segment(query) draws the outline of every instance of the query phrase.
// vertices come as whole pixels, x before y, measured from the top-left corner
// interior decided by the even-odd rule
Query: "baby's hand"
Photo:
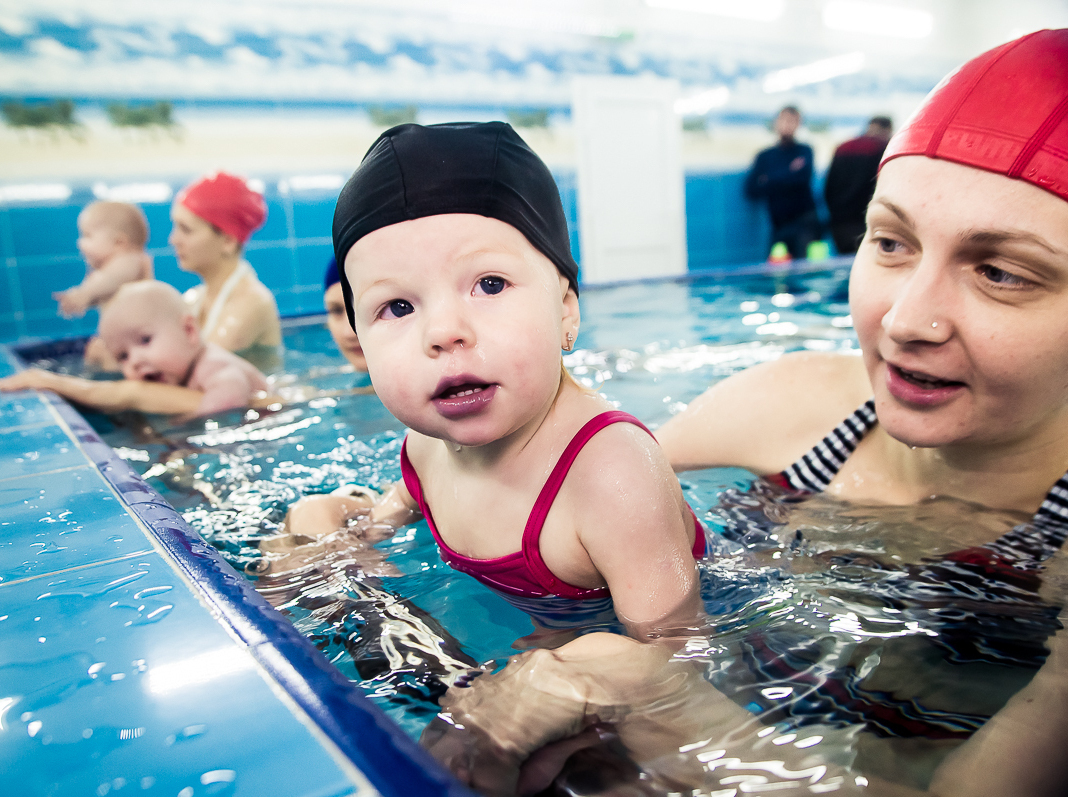
[[[84,296],[82,291],[75,287],[62,292],[53,293],[53,298],[57,300],[59,304],[59,313],[65,318],[70,318],[83,317],[89,306],[88,297]]]
[[[396,531],[391,525],[373,522],[370,513],[374,503],[373,492],[365,490],[354,496],[350,491],[340,494],[309,496],[301,499],[291,507],[279,535],[261,540],[258,547],[266,555],[250,567],[250,572],[260,576],[290,572],[312,565],[343,568],[355,563],[365,576],[397,576],[400,572],[386,560],[387,554],[375,548],[374,544],[390,537]]]
[[[53,375],[49,372],[39,369],[31,368],[5,378],[0,379],[0,392],[10,392],[35,389],[50,389]]]

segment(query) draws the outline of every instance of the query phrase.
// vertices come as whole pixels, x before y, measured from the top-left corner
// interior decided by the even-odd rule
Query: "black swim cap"
[[[516,228],[557,267],[577,293],[578,268],[572,256],[567,225],[558,189],[546,165],[508,124],[501,122],[455,123],[426,126],[406,124],[390,128],[376,140],[339,195],[333,219],[333,242],[350,323],[354,326],[353,298],[343,264],[349,250],[360,238],[380,228],[408,220],[442,214],[476,214],[500,220]]]

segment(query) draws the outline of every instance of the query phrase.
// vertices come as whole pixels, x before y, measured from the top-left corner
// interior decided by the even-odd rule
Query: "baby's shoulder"
[[[266,388],[266,380],[262,373],[246,360],[239,356],[214,343],[207,343],[194,369],[187,386],[196,389],[208,391],[220,381],[231,382],[247,382],[250,390],[261,390]]]
[[[598,503],[598,499],[646,498],[674,485],[676,478],[663,451],[654,437],[642,426],[629,419],[633,416],[618,416],[610,423],[605,425],[589,438],[575,456],[567,476],[570,489],[587,498],[592,503]]]

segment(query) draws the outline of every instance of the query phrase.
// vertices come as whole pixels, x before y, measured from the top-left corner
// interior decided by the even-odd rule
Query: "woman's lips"
[[[497,389],[497,385],[479,382],[471,382],[466,381],[453,384],[449,384],[442,389],[432,398],[432,402],[439,413],[444,417],[451,420],[459,419],[476,414],[486,409],[492,401]]]
[[[926,406],[938,405],[950,400],[966,387],[964,382],[940,379],[922,372],[907,370],[887,362],[887,375],[886,382],[888,390],[893,397],[905,403]]]

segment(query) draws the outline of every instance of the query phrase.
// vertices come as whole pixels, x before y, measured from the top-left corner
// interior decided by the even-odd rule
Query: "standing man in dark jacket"
[[[864,135],[845,142],[836,150],[826,178],[824,193],[831,220],[831,231],[839,254],[855,253],[866,230],[865,216],[867,207],[873,194],[879,163],[888,142],[892,135],[892,122],[887,116],[876,116],[871,119]]]
[[[784,242],[793,258],[798,259],[806,257],[809,244],[820,238],[820,225],[811,188],[813,169],[813,152],[810,146],[795,141],[794,136],[801,123],[801,114],[795,106],[786,106],[779,113],[774,123],[774,130],[779,136],[779,143],[758,154],[748,174],[745,185],[746,195],[753,200],[766,199],[773,229],[771,243]]]

